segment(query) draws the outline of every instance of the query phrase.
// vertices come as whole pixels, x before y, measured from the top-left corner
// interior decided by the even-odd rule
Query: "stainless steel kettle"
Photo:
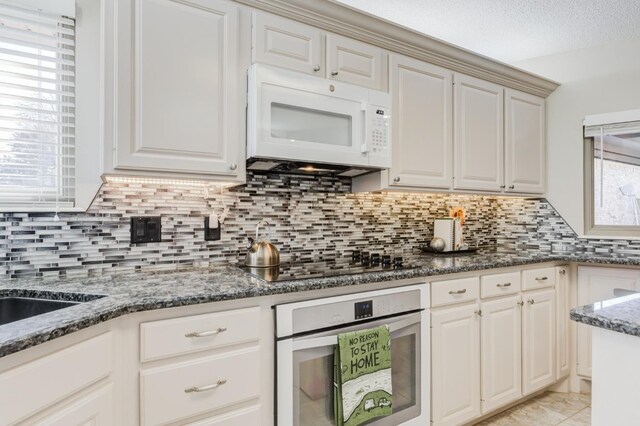
[[[245,261],[246,266],[251,267],[272,267],[280,265],[280,258],[278,249],[268,241],[270,238],[270,224],[266,221],[263,220],[258,223],[256,227],[256,235],[255,239],[249,237],[249,243]],[[259,232],[261,224],[265,224],[268,228],[268,235],[267,240],[259,241]]]

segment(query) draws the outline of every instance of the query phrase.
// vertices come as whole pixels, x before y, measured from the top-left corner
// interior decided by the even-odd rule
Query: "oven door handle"
[[[292,340],[292,350],[294,351],[327,346],[335,346],[338,342],[338,334],[334,334],[327,336],[296,339]],[[395,321],[388,324],[391,333],[393,332],[421,322],[421,313],[417,313],[398,321]],[[367,327],[363,327],[365,330]]]

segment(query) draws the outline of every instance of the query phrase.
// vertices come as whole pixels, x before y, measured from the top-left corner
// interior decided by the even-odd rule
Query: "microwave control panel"
[[[371,146],[370,149],[374,154],[385,153],[389,148],[389,124],[390,116],[389,111],[383,108],[374,106],[372,111],[370,124],[370,142]]]

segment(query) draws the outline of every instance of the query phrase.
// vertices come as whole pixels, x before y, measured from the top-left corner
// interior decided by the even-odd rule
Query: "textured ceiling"
[[[507,63],[583,48],[606,44],[622,40],[640,38],[640,0],[334,0],[467,49]]]

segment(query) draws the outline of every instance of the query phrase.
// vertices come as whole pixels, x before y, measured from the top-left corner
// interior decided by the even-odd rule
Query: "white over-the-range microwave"
[[[332,173],[344,176],[356,176],[374,170],[391,167],[391,98],[389,94],[341,82],[311,76],[301,73],[255,63],[248,71],[247,142],[248,170],[273,170],[317,174]]]

